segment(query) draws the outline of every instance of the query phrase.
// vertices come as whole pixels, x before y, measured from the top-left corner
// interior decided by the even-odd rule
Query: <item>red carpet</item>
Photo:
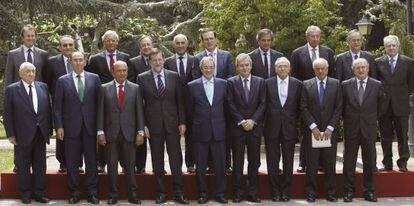
[[[376,195],[379,197],[391,197],[414,196],[414,170],[410,168],[410,171],[405,173],[396,171],[379,173],[376,174]],[[52,199],[68,199],[68,192],[66,174],[61,174],[54,171],[48,171],[46,179],[46,196]],[[8,171],[1,174],[1,198],[18,198],[17,183],[17,175]],[[155,193],[155,180],[153,174],[137,175],[137,180],[140,199],[154,199]],[[291,198],[305,198],[304,185],[305,175],[294,173]],[[197,188],[195,175],[189,174],[185,174],[185,195],[190,199],[197,199]],[[101,199],[107,199],[108,189],[108,179],[107,174],[99,174],[99,194]],[[263,199],[269,199],[267,175],[260,172],[260,182],[259,197]],[[358,171],[356,177],[356,197],[362,197],[362,173]],[[343,176],[341,171],[338,171],[337,178],[338,197],[342,197],[343,192]],[[121,173],[119,180],[120,198],[126,199],[124,176]],[[168,198],[172,199],[173,197],[171,180],[172,176],[167,173],[166,177],[168,188]],[[214,197],[214,176],[210,175],[208,178],[210,197]],[[319,196],[324,197],[323,179],[321,174],[319,174]],[[228,183],[227,187],[228,193],[228,198],[231,198],[232,185],[231,184],[231,176],[228,176]],[[81,187],[84,176],[85,175],[81,174]]]

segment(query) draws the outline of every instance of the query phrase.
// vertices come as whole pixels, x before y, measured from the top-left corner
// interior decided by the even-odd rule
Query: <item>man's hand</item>
[[[321,140],[321,134],[318,128],[316,127],[312,129],[312,133],[315,139],[317,140]]]
[[[144,136],[142,136],[139,132],[136,136],[136,143],[135,141],[136,146],[139,146],[143,144],[144,142]]]
[[[327,127],[323,135],[323,139],[325,140],[329,140],[330,139],[332,135],[332,131],[329,129]]]
[[[106,138],[104,134],[100,135],[98,135],[98,141],[99,145],[105,146],[106,144]]]
[[[64,129],[62,128],[58,128],[56,131],[56,138],[58,138],[58,139],[63,141],[64,139]]]
[[[144,128],[144,135],[146,138],[150,138],[150,134],[148,129],[146,125]]]
[[[182,136],[184,136],[186,131],[186,125],[184,124],[182,124],[178,126],[179,131],[179,135]]]
[[[16,137],[14,136],[12,136],[8,138],[9,142],[14,145],[17,145]]]
[[[244,122],[243,126],[245,130],[246,131],[250,131],[254,128],[255,122],[255,121],[251,119],[247,119],[245,123]]]

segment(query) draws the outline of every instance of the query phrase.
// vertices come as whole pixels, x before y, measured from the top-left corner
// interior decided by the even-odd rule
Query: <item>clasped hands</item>
[[[246,119],[248,120],[242,120],[245,121],[241,123],[241,125],[245,131],[250,131],[254,128],[255,122],[255,121],[251,119]]]
[[[315,139],[318,140],[328,140],[330,139],[332,135],[332,131],[330,129],[326,128],[323,134],[323,136],[320,131],[317,127],[316,127],[312,129],[312,133]]]

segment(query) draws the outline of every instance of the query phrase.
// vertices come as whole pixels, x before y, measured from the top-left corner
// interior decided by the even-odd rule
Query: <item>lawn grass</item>
[[[0,172],[4,172],[3,171],[12,169],[13,165],[13,149],[0,149]]]

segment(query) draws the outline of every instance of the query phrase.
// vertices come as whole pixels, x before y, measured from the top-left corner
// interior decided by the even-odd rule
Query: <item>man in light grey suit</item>
[[[135,204],[140,204],[140,200],[136,197],[137,188],[134,169],[135,167],[135,153],[136,149],[135,145],[141,145],[144,140],[144,121],[142,99],[138,84],[127,81],[128,69],[127,63],[123,61],[118,61],[113,64],[113,69],[114,80],[102,85],[101,89],[100,98],[98,109],[97,125],[98,133],[98,141],[100,145],[104,146],[107,153],[107,157],[109,180],[109,197],[108,204],[112,205],[118,202],[118,187],[117,183],[118,169],[118,161],[122,159],[125,172],[127,190],[128,192],[128,202]]]

